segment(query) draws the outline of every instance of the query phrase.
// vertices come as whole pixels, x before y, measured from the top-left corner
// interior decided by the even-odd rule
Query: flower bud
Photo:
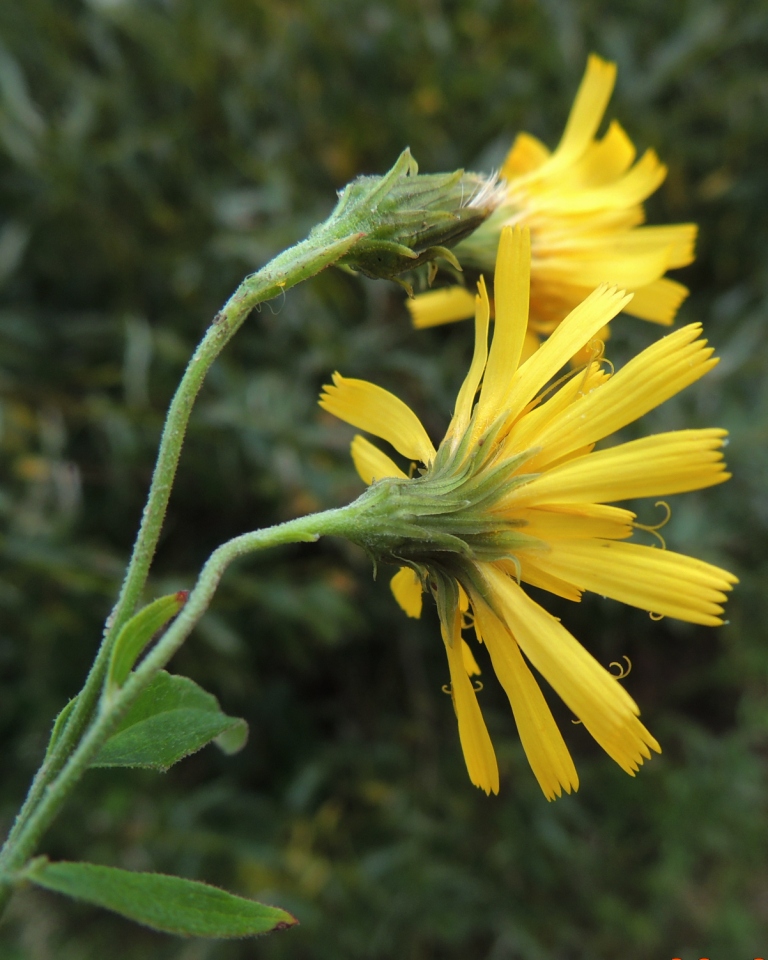
[[[446,174],[419,174],[416,162],[407,148],[385,176],[360,176],[341,190],[337,205],[323,229],[342,223],[350,230],[365,234],[338,263],[372,278],[394,279],[400,274],[441,256],[459,270],[460,265],[449,249],[476,230],[498,206],[503,197],[495,177],[488,178],[461,170]]]

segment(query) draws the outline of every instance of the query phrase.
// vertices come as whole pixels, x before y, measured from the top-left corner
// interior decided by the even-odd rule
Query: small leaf
[[[43,857],[33,860],[24,876],[39,886],[106,908],[154,929],[178,935],[214,938],[248,937],[286,928],[296,924],[297,920],[286,911],[235,895],[208,884],[167,875],[137,872],[85,863],[69,862],[51,863]]]
[[[248,740],[249,730],[247,722],[242,719],[238,719],[234,725],[217,736],[214,740],[215,745],[226,755],[232,755],[237,753],[244,748]]]
[[[152,638],[182,608],[188,596],[188,591],[180,591],[176,593],[161,597],[146,606],[128,621],[119,632],[112,651],[107,682],[109,689],[119,688],[125,681],[141,653]]]
[[[77,703],[78,696],[76,696],[68,702],[58,715],[55,720],[48,746],[46,750],[45,759],[49,757],[56,745],[63,731],[67,721]]]
[[[226,715],[222,712],[216,698],[188,678],[161,671],[129,710],[116,730],[105,743],[91,766],[98,767],[142,767],[164,770],[226,732],[246,726],[244,720]]]

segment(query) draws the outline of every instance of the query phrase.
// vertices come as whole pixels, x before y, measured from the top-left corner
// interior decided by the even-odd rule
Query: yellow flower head
[[[496,267],[496,326],[488,349],[489,303],[483,280],[477,285],[475,353],[444,439],[436,450],[417,416],[398,398],[371,383],[335,376],[321,397],[320,406],[347,422],[389,442],[403,457],[422,463],[420,475],[409,479],[390,457],[359,435],[352,442],[352,457],[373,498],[379,490],[387,506],[355,535],[378,558],[401,566],[391,584],[396,598],[408,616],[420,616],[423,588],[432,593],[437,603],[462,748],[472,782],[487,792],[499,792],[497,761],[470,678],[478,669],[461,631],[470,629],[488,651],[493,667],[509,698],[526,754],[545,795],[552,799],[579,786],[573,761],[530,667],[542,675],[610,756],[631,775],[659,744],[638,719],[639,710],[623,686],[574,639],[564,626],[527,595],[521,584],[531,584],[577,602],[585,589],[658,614],[707,625],[721,624],[722,605],[736,578],[724,570],[681,554],[628,541],[633,533],[635,514],[610,502],[704,488],[727,479],[721,452],[725,430],[697,429],[660,434],[594,451],[595,442],[624,427],[698,379],[717,363],[695,323],[663,338],[611,376],[594,360],[545,389],[564,364],[630,301],[624,292],[603,284],[569,314],[537,352],[521,363],[529,310],[530,237],[527,230],[503,230]]]
[[[518,224],[530,227],[532,252],[528,351],[534,348],[540,335],[549,335],[559,322],[601,282],[611,282],[636,294],[624,311],[641,318],[669,326],[688,291],[684,286],[664,276],[667,270],[688,265],[694,258],[696,225],[644,226],[643,201],[660,186],[667,170],[650,149],[635,163],[635,146],[615,120],[601,139],[595,139],[614,86],[617,67],[592,54],[559,145],[553,154],[531,134],[519,134],[500,171],[506,182],[506,201],[479,229],[454,249],[461,265],[487,271],[492,268],[502,226]],[[463,287],[448,287],[423,294],[408,302],[415,326],[426,327],[472,316],[475,298]]]

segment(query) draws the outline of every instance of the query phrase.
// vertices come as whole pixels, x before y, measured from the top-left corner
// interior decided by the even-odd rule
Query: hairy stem
[[[14,840],[43,796],[46,786],[62,767],[92,715],[100,693],[113,642],[120,629],[132,614],[144,588],[161,531],[192,408],[205,378],[213,363],[255,307],[319,272],[342,257],[364,234],[350,230],[346,221],[332,220],[315,229],[307,239],[279,255],[263,268],[244,280],[210,325],[189,363],[173,398],[166,418],[150,489],[132,554],[118,599],[106,623],[103,640],[72,714],[54,748],[38,770],[9,835],[9,842]]]
[[[335,532],[333,518],[347,517],[354,506],[231,540],[212,555],[184,609],[157,647],[148,655],[113,702],[99,701],[114,641],[123,625],[130,619],[141,596],[157,546],[192,408],[209,368],[255,306],[273,298],[339,260],[371,277],[393,277],[437,255],[445,256],[445,245],[453,245],[482,223],[499,201],[500,193],[479,188],[483,180],[459,171],[446,175],[419,176],[416,164],[407,149],[384,177],[360,177],[342,191],[335,209],[324,223],[314,228],[307,239],[276,257],[260,271],[246,278],[215,318],[190,361],[174,397],[165,422],[153,478],[134,548],[117,602],[106,623],[102,642],[78,700],[34,779],[0,856],[0,914],[6,902],[11,881],[6,871],[15,870],[33,850],[71,788],[81,775],[121,715],[185,638],[207,605],[226,565],[243,552],[291,540],[314,539],[322,533]]]
[[[184,642],[208,607],[227,567],[236,559],[251,552],[283,544],[316,541],[321,535],[344,534],[355,521],[361,500],[348,506],[304,517],[262,530],[245,534],[223,544],[208,559],[183,609],[162,637],[141,662],[116,695],[102,699],[93,721],[75,749],[54,778],[46,786],[38,803],[12,838],[8,839],[0,854],[0,916],[12,891],[15,876],[33,854],[42,836],[53,821],[72,789],[81,778],[116,725],[142,692]]]

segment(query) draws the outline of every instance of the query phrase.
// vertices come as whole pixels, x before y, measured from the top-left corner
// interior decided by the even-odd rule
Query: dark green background
[[[724,361],[702,382],[645,419],[641,430],[721,424],[731,430],[729,485],[672,499],[668,546],[726,565],[742,577],[720,631],[663,620],[591,596],[579,605],[545,602],[605,664],[628,654],[634,667],[626,683],[665,750],[631,780],[555,705],[583,780],[578,794],[547,805],[526,765],[504,695],[489,674],[481,698],[503,770],[501,796],[488,799],[467,782],[445,683],[447,671],[432,609],[419,624],[405,619],[362,555],[339,541],[282,550],[241,563],[228,574],[209,615],[174,663],[251,723],[251,742],[235,759],[209,748],[165,774],[97,771],[79,789],[43,845],[49,855],[206,879],[297,912],[302,927],[261,941],[230,944],[178,941],[42,892],[25,891],[14,900],[0,943],[8,960],[235,960],[443,960],[750,960],[768,951],[768,647],[766,629],[768,254],[768,8],[763,0],[509,0],[274,0],[28,0],[0,5],[0,393],[2,397],[0,587],[0,733],[3,759],[0,810],[6,826],[41,755],[52,717],[81,685],[133,539],[166,405],[196,340],[239,279],[303,234],[332,208],[335,190],[357,173],[382,173],[408,144],[425,172],[497,165],[518,128],[555,145],[590,50],[619,61],[618,87],[609,109],[641,147],[655,146],[671,171],[649,208],[653,222],[699,221],[699,258],[679,277],[694,290],[679,319],[701,319]],[[346,453],[352,431],[322,415],[314,402],[333,369],[394,388],[440,437],[470,353],[470,327],[412,333],[399,288],[329,271],[254,314],[212,373],[197,407],[151,585],[151,596],[190,585],[207,552],[228,536],[314,509],[344,503],[361,490]],[[659,328],[625,317],[616,324],[608,355],[620,362],[658,336]],[[639,517],[650,524],[661,514],[646,502]]]

